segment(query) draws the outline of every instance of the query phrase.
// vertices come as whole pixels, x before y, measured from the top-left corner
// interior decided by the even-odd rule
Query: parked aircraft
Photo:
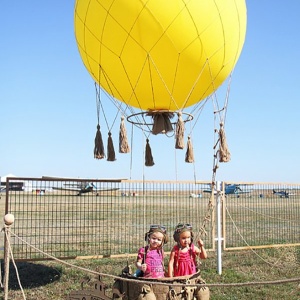
[[[79,182],[69,183],[63,183],[63,187],[52,187],[53,190],[57,190],[72,191],[77,192],[77,195],[80,196],[83,194],[88,193],[93,193],[97,196],[102,192],[119,190],[119,188],[102,188],[98,189],[95,184],[96,183],[83,181],[77,181]],[[44,179],[63,179],[61,178],[55,177],[43,176]]]
[[[293,195],[295,195],[293,192],[293,194],[286,191],[287,190],[276,191],[274,188],[273,190],[273,194],[276,195],[280,196],[280,198],[288,198]]]
[[[194,193],[190,193],[190,198],[202,198],[202,194],[200,193],[196,193],[198,194]]]
[[[251,193],[251,190],[244,190],[240,187],[243,186],[247,186],[250,184],[225,184],[225,195],[237,195],[237,197],[242,194],[247,194]],[[210,189],[206,189],[208,190],[203,190],[203,192],[210,193],[213,191]],[[216,191],[213,192],[216,194]]]

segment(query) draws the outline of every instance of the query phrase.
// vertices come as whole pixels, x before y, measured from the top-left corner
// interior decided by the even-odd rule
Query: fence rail
[[[15,221],[11,231],[16,235],[43,252],[59,258],[94,257],[135,254],[138,248],[145,243],[144,236],[150,224],[164,224],[167,228],[170,239],[164,250],[169,251],[173,244],[173,229],[178,222],[192,223],[195,234],[200,230],[210,208],[211,193],[208,192],[210,186],[209,182],[139,181],[121,180],[26,178],[7,178],[6,186],[5,201],[1,200],[2,212],[15,214]],[[288,244],[295,245],[299,244],[300,212],[300,185],[294,184],[259,183],[224,183],[224,193],[221,193],[223,208],[223,222],[224,250],[245,247],[258,247]],[[15,236],[11,240],[15,260],[47,259],[46,255],[26,245]],[[208,249],[214,249],[215,239],[214,211],[206,227],[207,235],[202,237]],[[90,188],[89,193],[84,190]]]

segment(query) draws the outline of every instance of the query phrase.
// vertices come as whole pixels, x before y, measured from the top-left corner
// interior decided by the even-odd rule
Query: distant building
[[[30,181],[18,180],[10,180],[9,183],[9,190],[12,191],[19,191],[32,192],[32,184]],[[6,189],[6,181],[8,177],[16,177],[16,176],[12,174],[9,174],[5,176],[1,176],[1,191],[5,191]]]

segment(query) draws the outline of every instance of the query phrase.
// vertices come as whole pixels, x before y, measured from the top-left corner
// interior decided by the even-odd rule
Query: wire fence
[[[165,251],[169,251],[173,245],[173,230],[178,222],[192,223],[194,233],[200,232],[207,214],[211,217],[205,228],[207,235],[200,237],[205,240],[206,248],[214,250],[215,242],[215,211],[213,211],[215,197],[211,198],[210,186],[209,182],[138,181],[120,180],[25,178],[8,178],[5,187],[6,193],[1,193],[2,211],[15,215],[15,221],[12,227],[13,233],[40,250],[58,258],[86,258],[136,254],[139,247],[145,244],[144,238],[150,224],[162,224],[166,226],[170,241],[165,247]],[[224,191],[220,195],[223,206],[223,245],[225,250],[246,247],[283,245],[299,243],[300,213],[300,185],[249,183],[223,183]],[[13,237],[11,241],[15,260],[48,259],[44,255]]]
[[[288,195],[273,193],[273,187],[269,190],[263,188],[259,195],[252,195],[247,197],[231,198],[227,197],[226,202],[226,223],[224,227],[226,228],[226,248],[235,248],[248,246],[267,246],[281,244],[295,244],[300,242],[300,223],[299,219],[300,215],[300,194],[297,194],[297,189],[294,185]],[[281,191],[286,191],[286,189],[281,189]]]

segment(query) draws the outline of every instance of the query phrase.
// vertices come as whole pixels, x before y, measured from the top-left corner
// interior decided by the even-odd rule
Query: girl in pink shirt
[[[165,276],[164,265],[164,258],[163,245],[167,243],[168,238],[167,236],[165,227],[160,225],[151,225],[149,231],[145,235],[145,239],[148,243],[147,246],[143,247],[139,249],[137,258],[136,265],[139,270],[143,272],[143,277],[152,278],[161,278]]]

